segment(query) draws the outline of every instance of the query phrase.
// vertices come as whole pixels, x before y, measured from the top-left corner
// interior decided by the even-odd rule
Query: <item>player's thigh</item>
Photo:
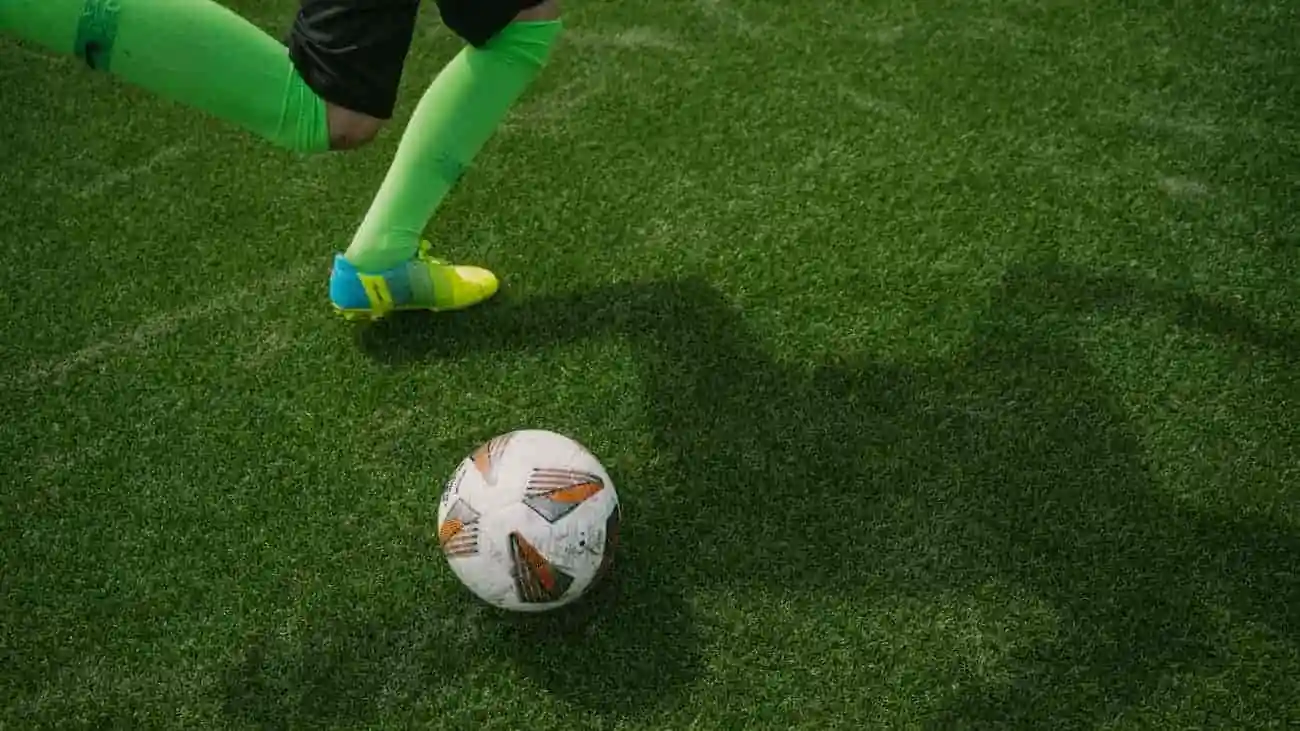
[[[412,40],[420,0],[301,0],[300,8],[287,42],[292,61],[308,86],[330,105],[329,114],[331,140],[334,148],[343,149],[358,146],[373,137],[384,121],[392,117],[403,69]]]
[[[444,24],[471,45],[481,47],[514,20],[546,20],[559,18],[559,0],[435,0]]]

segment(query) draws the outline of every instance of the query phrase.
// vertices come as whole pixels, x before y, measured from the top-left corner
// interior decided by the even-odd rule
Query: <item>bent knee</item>
[[[384,120],[330,104],[327,115],[331,150],[353,150],[365,145],[374,139],[384,124]]]
[[[522,11],[515,16],[515,21],[550,21],[559,19],[561,14],[560,11],[559,0],[545,0],[533,6]]]

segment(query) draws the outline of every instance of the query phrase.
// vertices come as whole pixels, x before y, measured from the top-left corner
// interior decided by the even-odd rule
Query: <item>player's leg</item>
[[[309,87],[330,104],[330,127],[337,132],[334,146],[340,148],[354,147],[369,141],[392,115],[405,61],[413,36],[420,0],[300,0],[300,8],[287,42],[294,66]]]
[[[399,144],[398,152],[378,193],[346,252],[336,257],[331,279],[331,298],[336,308],[348,316],[378,317],[394,309],[459,310],[494,295],[498,282],[489,271],[472,267],[450,266],[429,258],[420,237],[437,208],[462,173],[500,125],[507,112],[543,69],[562,28],[558,0],[437,0],[444,23],[469,43],[439,74],[419,102]]]
[[[306,152],[353,147],[372,137],[380,122],[364,113],[325,102],[299,74],[284,45],[232,11],[211,0],[0,0],[0,34],[12,35],[55,52],[82,58],[90,68],[106,72],[144,89],[231,122],[285,148]]]

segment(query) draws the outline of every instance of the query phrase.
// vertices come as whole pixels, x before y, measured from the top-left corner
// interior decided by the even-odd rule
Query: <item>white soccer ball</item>
[[[621,511],[614,485],[601,463],[582,445],[566,436],[545,430],[520,430],[494,437],[465,458],[447,482],[438,510],[439,542],[453,572],[470,591],[489,604],[512,611],[541,612],[569,604],[587,592],[611,566],[617,544]]]

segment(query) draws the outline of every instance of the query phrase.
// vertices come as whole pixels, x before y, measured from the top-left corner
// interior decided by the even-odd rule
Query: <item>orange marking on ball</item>
[[[462,521],[455,519],[449,519],[440,526],[439,533],[439,539],[440,543],[445,544],[461,532],[464,527]]]
[[[563,503],[579,503],[586,500],[600,491],[604,486],[598,482],[586,482],[557,490],[549,495],[550,499]]]

